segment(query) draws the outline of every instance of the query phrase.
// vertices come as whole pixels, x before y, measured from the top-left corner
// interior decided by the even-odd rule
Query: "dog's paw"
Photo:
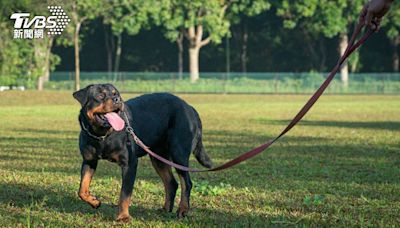
[[[79,197],[84,201],[88,203],[92,208],[96,209],[100,207],[101,205],[101,201],[96,198],[96,197],[89,194],[79,194]]]
[[[92,207],[92,208],[96,209],[100,207],[101,205],[101,201],[96,198],[95,196],[89,195],[86,200],[86,202],[90,204]]]
[[[118,215],[116,220],[119,222],[125,222],[125,223],[130,221],[131,220],[131,216],[128,214],[122,214]]]
[[[101,205],[101,201],[95,198],[89,203],[92,207],[92,208],[96,209],[100,207]]]
[[[180,207],[179,209],[178,207],[177,213],[177,217],[180,219],[186,217],[187,213],[188,215],[189,209],[190,208],[184,207]]]

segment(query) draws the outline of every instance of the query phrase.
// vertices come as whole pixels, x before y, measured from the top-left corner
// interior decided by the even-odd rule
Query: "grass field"
[[[173,213],[167,214],[158,211],[163,202],[163,187],[147,156],[141,159],[130,212],[133,217],[130,226],[182,227],[227,226],[352,226],[399,226],[400,219],[400,96],[323,96],[302,122],[268,151],[242,164],[223,172],[192,174],[193,186],[190,216],[178,221]],[[116,205],[121,184],[119,166],[101,160],[91,186],[91,192],[102,200],[102,206],[96,211],[77,197],[81,159],[78,149],[77,139],[79,128],[77,117],[80,106],[73,100],[70,92],[12,92],[0,92],[0,115],[2,119],[0,126],[0,226],[61,226],[117,226],[121,224],[114,221],[117,211]],[[219,164],[276,136],[307,100],[308,96],[240,95],[180,95],[200,112],[203,122],[205,146],[215,163]],[[199,168],[198,163],[192,160],[191,165]],[[136,95],[124,94],[125,99]]]

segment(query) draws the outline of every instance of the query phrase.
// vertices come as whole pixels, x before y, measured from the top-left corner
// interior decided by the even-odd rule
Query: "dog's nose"
[[[113,102],[116,104],[121,103],[121,98],[118,96],[114,96],[113,98]]]

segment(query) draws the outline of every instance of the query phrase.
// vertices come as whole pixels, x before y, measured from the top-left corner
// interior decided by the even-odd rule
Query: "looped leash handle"
[[[356,39],[365,25],[364,12],[362,11],[359,17],[359,21],[356,26],[353,33],[349,43],[344,53],[339,59],[336,65],[326,79],[297,114],[293,119],[281,133],[274,139],[251,150],[219,166],[214,168],[201,170],[187,167],[177,164],[159,155],[152,151],[137,137],[132,128],[128,122],[127,130],[134,140],[136,144],[153,157],[168,165],[181,170],[191,172],[203,172],[216,171],[226,169],[242,162],[250,158],[255,156],[268,148],[280,138],[293,128],[306,114],[316,102],[326,89],[342,65],[349,56],[366,41],[375,30],[370,29],[355,43]]]

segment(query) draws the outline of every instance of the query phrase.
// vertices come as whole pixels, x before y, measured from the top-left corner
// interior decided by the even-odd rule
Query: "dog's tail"
[[[192,147],[192,151],[196,158],[199,163],[205,167],[210,168],[213,166],[213,162],[209,156],[206,152],[202,143],[202,124],[199,116],[195,109],[193,108],[197,121],[197,129],[194,139],[193,137]]]
[[[202,139],[200,134],[200,138],[199,136],[196,146],[195,144],[195,150],[194,148],[193,152],[198,162],[205,167],[210,168],[213,166],[213,163],[211,159],[207,153],[206,153],[202,143]]]

